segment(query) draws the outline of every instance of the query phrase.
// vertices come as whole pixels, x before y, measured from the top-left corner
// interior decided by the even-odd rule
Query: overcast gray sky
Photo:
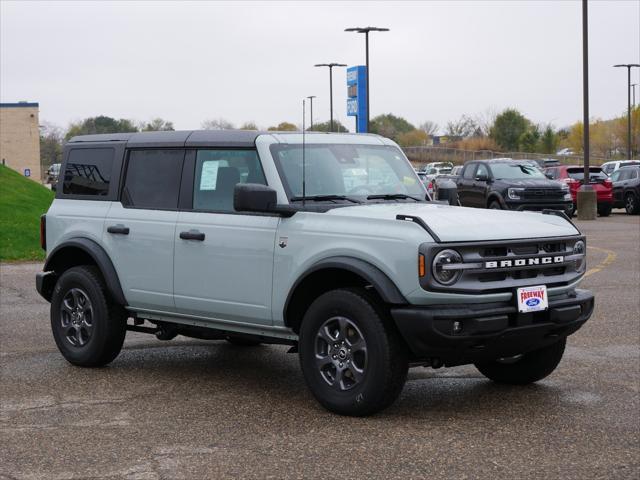
[[[237,124],[252,119],[262,128],[285,121],[301,124],[301,98],[315,94],[314,115],[316,121],[329,119],[328,69],[312,68],[315,63],[338,62],[350,65],[364,64],[364,36],[343,31],[345,27],[374,25],[391,28],[389,33],[370,34],[371,115],[392,112],[416,124],[429,119],[441,125],[464,114],[475,115],[514,106],[534,121],[564,127],[582,118],[581,1],[427,2],[179,2],[13,2],[2,0],[0,15],[0,101],[40,101],[40,119],[66,127],[69,122],[101,114],[144,121],[159,116],[174,122],[176,129],[197,129],[204,119],[223,117]],[[626,110],[626,70],[611,68],[615,63],[640,63],[640,1],[590,1],[590,93],[592,117],[609,118]],[[334,72],[334,116],[354,130],[354,119],[346,116],[346,82],[344,68]],[[640,84],[640,72],[636,68],[632,82]]]

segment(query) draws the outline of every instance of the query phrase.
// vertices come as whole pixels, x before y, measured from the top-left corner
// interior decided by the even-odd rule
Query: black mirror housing
[[[274,189],[262,184],[257,184],[248,183],[244,184],[236,184],[234,191],[234,210],[241,212],[249,212],[272,213],[284,216],[291,216],[296,212],[291,207],[277,204],[277,193]]]
[[[489,180],[488,176],[484,174],[479,174],[481,175],[477,175],[475,179],[477,181],[485,181],[485,182]]]

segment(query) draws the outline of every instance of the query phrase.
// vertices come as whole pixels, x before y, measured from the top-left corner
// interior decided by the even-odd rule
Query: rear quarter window
[[[106,147],[104,148],[78,148],[70,150],[65,168],[63,179],[63,193],[67,195],[91,196],[102,197],[108,195],[113,167],[115,149]]]

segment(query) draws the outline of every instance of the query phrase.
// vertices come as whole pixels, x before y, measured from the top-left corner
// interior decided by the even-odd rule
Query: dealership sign
[[[366,123],[367,119],[367,102],[366,79],[366,66],[355,66],[347,68],[347,116],[356,116],[356,131],[359,133],[367,133]]]

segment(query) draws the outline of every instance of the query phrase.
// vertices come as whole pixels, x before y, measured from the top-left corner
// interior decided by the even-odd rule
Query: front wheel
[[[304,316],[299,335],[299,359],[306,382],[315,398],[328,410],[341,415],[364,416],[376,413],[391,405],[401,392],[407,376],[408,364],[406,346],[380,305],[362,289],[338,289],[323,294],[313,302]]]
[[[544,378],[553,372],[562,359],[566,343],[566,338],[565,338],[551,345],[535,351],[529,352],[516,359],[499,359],[475,364],[476,368],[486,377],[497,383],[520,385],[530,384]]]
[[[638,200],[636,196],[633,192],[629,192],[625,197],[625,209],[627,214],[634,215],[638,214],[640,211],[640,207],[638,204]]]
[[[490,203],[488,208],[491,209],[496,209],[501,210],[502,208],[501,204],[497,201],[495,200]]]
[[[106,287],[99,270],[92,266],[77,266],[65,271],[57,281],[52,297],[50,318],[53,336],[58,348],[67,361],[75,365],[87,367],[98,367],[110,363],[120,353],[126,333],[126,314],[123,308],[111,302],[106,292]]]

